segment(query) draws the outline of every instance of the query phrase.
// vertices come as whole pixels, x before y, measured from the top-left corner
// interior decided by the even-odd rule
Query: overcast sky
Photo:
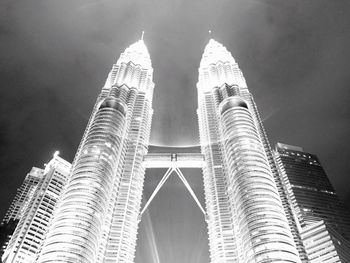
[[[146,30],[145,39],[153,62],[155,89],[153,106],[154,110],[151,138],[153,144],[169,146],[198,144],[197,107],[196,86],[199,62],[204,48],[209,39],[208,30],[212,30],[212,37],[226,46],[233,54],[244,74],[249,88],[254,96],[272,145],[279,142],[302,146],[305,150],[318,155],[340,197],[350,205],[350,121],[350,2],[345,0],[328,1],[318,0],[242,0],[212,1],[207,0],[179,1],[170,0],[154,1],[81,0],[77,1],[54,0],[1,0],[0,5],[0,160],[1,175],[0,196],[0,214],[3,215],[25,175],[32,166],[42,167],[50,158],[55,150],[60,150],[64,159],[72,160],[96,98],[112,65],[127,46],[139,39],[142,30]],[[157,249],[160,262],[208,262],[206,227],[199,211],[177,178],[172,177],[142,220],[136,258],[136,262],[157,262]],[[201,172],[188,171],[184,173],[203,200]],[[148,172],[146,176],[145,199],[160,178],[160,172]]]

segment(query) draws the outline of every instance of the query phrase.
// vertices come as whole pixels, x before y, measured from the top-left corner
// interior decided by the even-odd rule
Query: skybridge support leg
[[[176,173],[185,185],[188,190],[198,206],[204,215],[205,217],[206,220],[207,218],[207,216],[205,211],[199,201],[192,189],[188,182],[184,176],[181,170],[177,167],[176,166],[175,171]]]
[[[174,171],[180,179],[184,184],[199,208],[202,212],[204,215],[206,221],[208,220],[207,215],[204,209],[198,199],[187,180],[186,179],[183,174],[179,167],[173,166],[168,169],[155,189],[139,215],[139,221],[140,221],[143,214],[159,191],[164,184],[172,173]]]
[[[172,173],[174,169],[171,166],[166,172],[157,186],[151,196],[142,210],[139,216],[139,220],[141,220],[142,215],[145,211],[149,205],[152,201],[153,199],[159,191],[163,185],[169,177],[171,173]]]

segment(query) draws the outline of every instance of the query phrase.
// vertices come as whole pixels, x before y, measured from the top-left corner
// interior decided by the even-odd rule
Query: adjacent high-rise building
[[[306,152],[300,147],[279,143],[275,147],[275,155],[278,165],[283,183],[288,197],[293,206],[294,213],[297,219],[299,225],[302,230],[302,236],[309,255],[310,262],[350,262],[350,214],[344,204],[338,197],[316,155]],[[340,261],[336,261],[338,256]]]
[[[154,85],[152,79],[153,71],[149,54],[142,38],[127,48],[110,71],[106,82],[97,100],[75,158],[69,180],[66,186],[37,262],[82,262],[86,263],[109,262],[133,262],[135,249],[138,224],[138,219],[142,194],[145,168],[142,164],[143,157],[147,153],[152,113],[152,100]]]
[[[256,106],[240,69],[230,52],[221,44],[211,39],[205,48],[199,68],[199,77],[197,85],[198,93],[198,114],[201,145],[206,164],[203,170],[208,223],[210,254],[212,263],[231,262],[300,262],[306,251],[297,252],[298,243],[292,238],[295,233],[295,239],[301,238],[295,231],[294,223],[278,174],[271,150]]]
[[[68,177],[71,168],[71,164],[55,154],[53,158],[46,166],[44,170],[36,168],[32,169],[32,172],[35,171],[35,176],[38,176],[39,181],[34,190],[28,203],[25,207],[22,213],[17,226],[6,248],[2,258],[4,263],[30,263],[34,262],[39,251],[54,213],[55,208]],[[29,175],[34,176],[31,173],[26,177],[25,181],[27,181]]]
[[[21,186],[17,190],[15,197],[12,202],[1,223],[0,228],[0,257],[1,257],[19,221],[23,215],[25,210],[33,196],[36,190],[38,185],[43,178],[44,170],[36,167],[33,167],[29,173],[26,176]]]
[[[350,239],[350,214],[342,201],[338,197],[316,155],[306,152],[300,147],[279,143],[275,147],[275,153],[278,158],[279,165],[283,182],[288,192],[296,212],[299,221],[302,227],[306,226],[318,221],[323,220],[330,225],[349,241]]]
[[[18,189],[15,197],[4,217],[1,223],[6,223],[12,220],[19,220],[22,216],[37,187],[43,178],[44,170],[36,167],[32,167],[31,171],[27,174],[22,184]]]

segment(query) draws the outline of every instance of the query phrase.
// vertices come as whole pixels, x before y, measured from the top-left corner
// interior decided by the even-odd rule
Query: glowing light
[[[153,261],[151,262],[160,263],[160,259],[157,245],[154,233],[152,221],[148,210],[145,214],[146,216],[146,217],[144,221],[146,225],[145,230],[147,238],[151,247],[151,254]]]
[[[55,151],[54,155],[52,156],[55,157],[59,156],[60,152],[59,151]]]

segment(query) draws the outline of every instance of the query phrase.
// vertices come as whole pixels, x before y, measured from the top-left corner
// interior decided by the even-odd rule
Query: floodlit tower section
[[[37,187],[19,222],[13,235],[6,249],[2,258],[4,263],[30,263],[34,262],[40,249],[46,233],[53,216],[54,211],[68,177],[71,168],[71,164],[58,156],[56,154],[53,159],[47,164],[43,173],[43,177]]]
[[[198,94],[198,112],[201,147],[206,163],[203,169],[208,223],[210,254],[212,263],[231,262],[247,263],[252,262],[301,262],[293,238],[270,164],[268,154],[269,146],[257,110],[242,73],[230,52],[221,44],[211,38],[205,49],[199,68],[199,79],[197,84]]]
[[[142,39],[127,48],[113,67],[99,96],[76,155],[70,177],[39,257],[38,262],[83,262],[87,263],[106,262],[133,262],[135,246],[144,176],[144,168],[141,163],[143,157],[147,152],[152,112],[152,99],[154,84],[152,80],[153,71],[149,54]]]

